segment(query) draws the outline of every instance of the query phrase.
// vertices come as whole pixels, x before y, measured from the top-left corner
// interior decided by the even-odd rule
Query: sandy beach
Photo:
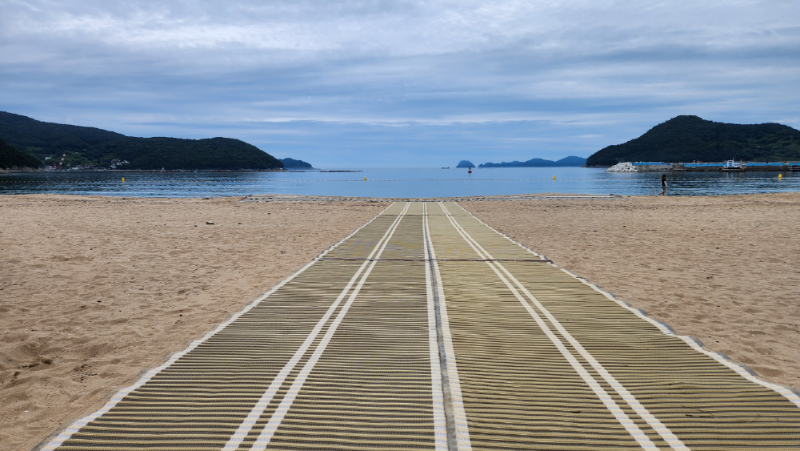
[[[643,197],[601,200],[491,202],[472,202],[461,204],[489,225],[551,259],[554,263],[583,277],[673,328],[677,333],[697,337],[706,348],[727,355],[733,360],[747,365],[764,379],[798,389],[800,385],[800,210],[800,193],[729,196]]]
[[[113,392],[135,382],[140,372],[157,366],[170,354],[184,349],[189,341],[202,337],[206,332],[380,212],[386,205],[360,202],[334,203],[314,202],[240,203],[238,198],[194,199],[135,199],[38,195],[34,196],[0,196],[0,340],[0,449],[27,451],[69,421],[99,409]]]
[[[98,409],[115,390],[133,383],[142,371],[154,367],[280,281],[380,212],[388,204],[368,202],[300,202],[240,203],[238,198],[190,199],[143,199],[34,195],[28,196],[0,196],[0,413],[0,442],[5,450],[28,450],[70,421]],[[707,346],[753,368],[763,379],[800,388],[800,308],[797,303],[800,284],[800,193],[713,197],[636,197],[617,199],[467,202],[461,204],[485,222],[674,328],[679,333],[697,336]]]

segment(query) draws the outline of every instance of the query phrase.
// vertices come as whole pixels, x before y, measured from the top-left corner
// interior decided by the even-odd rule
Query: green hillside
[[[25,167],[30,168],[38,168],[42,166],[42,164],[37,158],[20,151],[5,141],[0,138],[0,169],[8,169],[13,167],[17,167],[21,168]]]
[[[591,155],[587,160],[586,166],[610,166],[620,162],[652,161],[667,162],[691,162],[695,160],[711,162],[732,159],[750,161],[765,161],[800,160],[800,131],[785,125],[773,123],[746,125],[722,123],[704,120],[696,116],[681,115],[656,126],[640,137],[622,144],[609,146]]]
[[[251,145],[240,140],[225,138],[216,138],[195,140],[172,138],[137,138],[95,128],[43,122],[23,116],[0,111],[0,137],[19,149],[41,158],[50,157],[56,160],[67,150],[65,164],[74,165],[81,164],[108,167],[113,159],[125,160],[129,162],[125,169],[220,169],[279,169],[284,167],[279,160]]]
[[[283,163],[285,169],[304,169],[308,170],[313,169],[311,164],[302,160],[290,158],[283,158],[279,160]]]
[[[480,168],[495,168],[518,167],[579,167],[586,164],[586,159],[575,156],[569,156],[557,161],[535,158],[522,162],[518,161],[495,163],[489,162],[479,165]]]

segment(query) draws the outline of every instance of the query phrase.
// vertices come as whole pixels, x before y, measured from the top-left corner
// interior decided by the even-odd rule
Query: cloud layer
[[[467,159],[477,162],[589,154],[609,144],[623,142],[676,115],[693,113],[710,120],[748,123],[777,121],[800,128],[800,3],[792,0],[748,1],[497,1],[270,1],[163,1],[159,2],[0,0],[0,109],[50,121],[96,126],[135,136],[232,137],[245,140],[273,154],[305,159],[319,166],[440,166]]]

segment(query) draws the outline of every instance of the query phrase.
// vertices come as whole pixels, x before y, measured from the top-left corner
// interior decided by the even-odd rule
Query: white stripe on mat
[[[425,268],[429,342],[431,369],[432,395],[433,402],[435,451],[448,451],[448,441],[443,391],[443,384],[436,323],[435,300],[433,291],[430,266],[426,261]],[[429,253],[427,227],[427,205],[423,203],[423,211],[424,255],[427,259]]]
[[[99,410],[74,422],[51,441],[39,449],[43,451],[53,451],[61,445],[80,429],[109,411],[115,406],[126,396],[142,386],[163,370],[169,367],[179,359],[218,333],[230,324],[259,304],[280,288],[292,280],[315,263],[325,255],[353,236],[380,216],[391,207],[391,205],[369,221],[335,244],[290,276],[277,284],[268,291],[207,334],[199,340],[194,341],[184,350],[173,355],[162,365],[148,371],[133,385],[116,392],[106,404]]]
[[[369,260],[380,255],[375,253],[383,249],[409,207],[407,203],[405,207],[390,226],[371,252],[368,257],[351,279],[308,336],[304,342],[278,374],[242,423],[222,449],[224,451],[236,450],[247,436],[284,382],[286,378],[307,351],[322,329],[368,264]]]
[[[467,418],[464,406],[462,393],[449,323],[446,302],[441,275],[432,241],[426,212],[424,219],[426,241],[430,241],[429,251],[437,284],[437,294],[439,298],[439,305],[442,337],[445,348],[445,357],[449,382],[450,394],[454,420],[457,446],[458,451],[472,451]]]
[[[369,265],[345,304],[341,309],[312,354],[297,376],[279,405],[262,431],[250,449],[260,451],[265,450],[301,389],[304,383],[329,343],[364,284],[379,258],[399,224],[400,220],[411,205],[407,203],[405,208],[387,232],[388,234],[377,253],[373,252],[365,263]]]
[[[521,283],[508,272],[501,263],[493,261],[486,262],[529,312],[543,331],[600,399],[643,449],[654,450],[658,449],[652,441],[648,438],[576,359],[519,292],[509,281],[510,278],[518,288],[523,291],[564,337],[617,392],[634,410],[639,415],[674,449],[684,451],[689,449],[667,428],[645,408],[612,376],[561,325],[528,291]],[[454,227],[482,259],[494,259],[491,255],[460,226],[443,204],[439,204]],[[498,268],[504,272],[508,278],[503,275]]]
[[[658,328],[665,335],[674,336],[685,342],[693,349],[710,357],[734,371],[741,376],[750,381],[770,389],[783,396],[800,408],[800,395],[786,387],[763,380],[750,372],[743,366],[722,356],[718,353],[706,350],[692,338],[688,336],[677,335],[664,324],[648,316],[638,309],[634,308],[593,284],[571,272],[552,263],[547,263],[590,287],[607,298]],[[461,206],[457,204],[463,211],[482,224],[504,238],[541,259],[542,255],[513,240],[508,236],[494,229]]]

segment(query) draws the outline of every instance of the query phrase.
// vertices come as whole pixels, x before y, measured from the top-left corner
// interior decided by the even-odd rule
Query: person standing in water
[[[666,174],[663,174],[661,178],[661,180],[662,192],[658,194],[660,195],[664,195],[666,191],[667,187],[667,178]]]

